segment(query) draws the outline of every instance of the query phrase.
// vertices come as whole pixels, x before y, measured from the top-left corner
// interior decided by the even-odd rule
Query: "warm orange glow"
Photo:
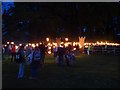
[[[38,47],[39,45],[37,42],[36,46]]]
[[[51,54],[51,51],[48,51],[48,54]]]
[[[61,44],[64,44],[64,42],[61,42]]]
[[[35,44],[32,44],[32,47],[35,48]]]
[[[49,42],[49,38],[46,38],[46,41]]]
[[[57,47],[57,43],[55,43],[53,42],[52,44]]]
[[[73,48],[73,50],[76,50],[76,48]]]
[[[48,47],[48,49],[51,49],[51,47]]]
[[[41,45],[43,43],[40,42],[39,44]]]
[[[58,46],[63,47],[65,47],[63,46],[68,47],[69,44],[73,46],[79,45],[79,48],[85,47],[86,49],[89,45],[96,46],[100,46],[104,45],[113,46],[120,46],[120,44],[118,43],[110,43],[106,41],[105,42],[101,41],[100,42],[98,41],[94,43],[93,42],[89,42],[88,44],[88,42],[84,43],[83,47],[79,42],[61,42],[61,45]],[[49,54],[53,53],[51,51],[52,47],[58,47],[57,43],[53,42],[52,43],[48,42],[48,44],[46,46],[48,47],[49,53]],[[25,47],[28,47],[28,45],[32,46],[34,49],[37,45],[38,47],[41,43],[42,45],[41,41],[40,43],[35,43],[37,44],[32,43],[34,44],[28,43],[27,43]],[[14,44],[14,42],[7,42],[7,44],[10,43],[10,44]],[[22,44],[20,44],[17,46],[15,47],[18,48],[20,46],[22,46]],[[76,48],[73,48],[73,50],[76,50]],[[4,45],[5,47],[8,45]],[[49,41],[49,40],[50,39],[46,40]],[[67,39],[66,38],[66,40],[67,40]]]
[[[68,43],[63,44],[65,45],[66,48],[68,45]]]
[[[48,43],[48,46],[51,46],[51,43]]]
[[[83,48],[82,47],[79,43],[79,48]]]
[[[88,46],[85,46],[85,48],[88,48]]]
[[[68,38],[65,38],[65,41],[68,41]]]

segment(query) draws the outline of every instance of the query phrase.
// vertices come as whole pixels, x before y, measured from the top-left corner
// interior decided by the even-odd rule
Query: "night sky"
[[[2,3],[2,28],[3,42],[8,41],[13,41],[11,40],[18,41],[22,41],[26,42],[33,41],[38,41],[42,40],[47,37],[53,38],[59,37],[63,38],[67,37],[71,39],[71,40],[75,40],[77,41],[79,36],[86,36],[86,40],[89,41],[104,40],[108,40],[116,42],[120,42],[120,3],[96,3],[90,2],[92,3],[74,2],[44,2],[46,3],[40,2],[27,2],[25,3],[21,2],[16,2],[14,3]]]

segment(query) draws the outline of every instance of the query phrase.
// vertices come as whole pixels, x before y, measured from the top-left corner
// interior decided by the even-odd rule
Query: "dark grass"
[[[85,54],[80,54],[82,55],[76,56],[76,61],[73,67],[67,67],[64,63],[64,66],[62,67],[58,67],[55,62],[55,58],[54,60],[53,56],[46,56],[45,60],[45,64],[43,68],[40,68],[38,78],[37,80],[30,80],[27,78],[31,75],[30,74],[29,66],[25,65],[25,78],[20,80],[17,79],[18,69],[18,65],[14,63],[10,63],[10,61],[8,58],[8,56],[4,56],[4,59],[2,63],[2,80],[3,78],[2,84],[3,88],[119,88],[119,60],[120,62],[119,56],[115,56],[95,55],[91,55],[89,56]]]

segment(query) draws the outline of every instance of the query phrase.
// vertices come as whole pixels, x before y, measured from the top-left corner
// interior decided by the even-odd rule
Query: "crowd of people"
[[[14,44],[12,45],[6,45],[8,46],[4,47],[3,52],[9,55],[10,57],[10,59],[11,63],[15,62],[19,64],[18,79],[20,79],[24,77],[24,64],[30,63],[29,64],[30,66],[31,76],[28,78],[32,79],[36,79],[37,77],[38,72],[39,68],[43,67],[44,65],[45,56],[48,49],[45,45],[46,44],[41,44],[33,48],[31,45],[29,45],[26,47],[23,45],[20,46],[16,48],[16,45]],[[57,47],[53,46],[55,47],[52,50],[54,58],[55,56],[56,64],[59,66],[63,66],[65,62],[67,66],[73,66],[75,61],[75,55],[72,50],[72,47],[70,45],[67,47],[65,47],[65,46],[61,44],[62,45],[60,45]]]

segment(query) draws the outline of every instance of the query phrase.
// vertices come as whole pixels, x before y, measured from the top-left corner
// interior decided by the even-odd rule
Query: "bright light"
[[[25,46],[28,47],[28,44]]]
[[[68,38],[65,38],[65,41],[68,41]]]
[[[14,42],[11,42],[11,44],[14,44]]]
[[[61,42],[61,44],[64,44],[64,42]]]
[[[40,42],[39,44],[41,45],[43,43]]]
[[[15,46],[16,49],[18,49],[18,46]]]
[[[63,45],[61,45],[59,46],[63,48]]]
[[[57,47],[57,43],[54,43],[53,41],[53,45]]]
[[[22,44],[19,44],[19,46],[22,46]]]
[[[49,38],[46,38],[46,41],[49,42]]]
[[[73,46],[75,46],[75,42],[73,42]]]
[[[51,46],[51,43],[48,43],[49,46]]]
[[[51,51],[48,51],[48,54],[51,54]]]
[[[73,50],[76,50],[76,48],[73,48]]]
[[[31,43],[28,44],[31,46]]]
[[[106,41],[105,43],[107,44],[109,42]]]
[[[88,48],[88,46],[85,46],[85,48]]]
[[[32,47],[35,48],[35,44],[32,44]]]
[[[48,47],[48,49],[51,49],[51,47]]]
[[[79,48],[83,48],[82,47],[79,43]]]
[[[96,43],[99,45],[99,44],[98,40]]]
[[[8,45],[3,45],[6,47]]]
[[[9,44],[9,42],[6,43]]]
[[[37,42],[36,46],[38,47],[39,45]]]
[[[65,43],[65,47],[69,46],[68,45],[68,43]]]

